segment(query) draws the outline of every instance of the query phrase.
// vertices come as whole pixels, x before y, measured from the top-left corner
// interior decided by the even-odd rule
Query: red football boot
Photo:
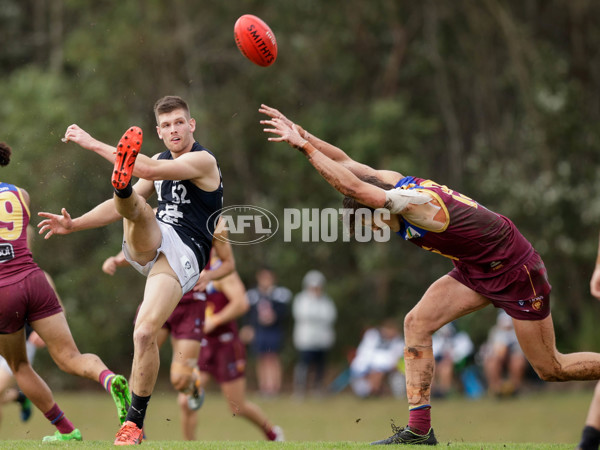
[[[116,157],[114,165],[114,170],[111,179],[112,184],[116,190],[120,190],[126,188],[131,179],[136,158],[140,150],[143,139],[143,134],[141,128],[134,126],[127,130],[117,145]]]

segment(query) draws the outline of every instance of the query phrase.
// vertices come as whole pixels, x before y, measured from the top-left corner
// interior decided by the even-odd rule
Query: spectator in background
[[[270,268],[262,267],[256,274],[257,286],[247,292],[250,305],[250,309],[246,317],[248,323],[240,331],[240,336],[244,342],[251,343],[251,348],[257,357],[256,366],[258,385],[261,394],[267,396],[274,396],[280,393],[282,381],[282,368],[280,355],[284,342],[284,325],[292,295],[291,291],[284,287],[276,286],[276,276]]]
[[[517,394],[522,385],[527,365],[526,359],[517,340],[511,317],[501,309],[497,317],[496,325],[490,330],[483,354],[484,370],[488,386],[489,393],[497,397],[510,396]],[[503,379],[506,371],[507,379]]]
[[[362,398],[381,395],[385,382],[387,377],[395,397],[403,395],[405,382],[403,375],[398,371],[404,352],[404,342],[398,325],[394,319],[386,319],[379,327],[367,329],[357,349],[357,353],[350,366],[351,376],[350,384],[355,394]]]
[[[294,371],[294,394],[299,398],[304,396],[308,387],[308,376],[310,368],[313,367],[315,372],[314,385],[315,392],[322,394],[327,354],[335,342],[335,331],[334,327],[337,316],[337,309],[332,299],[325,294],[324,289],[326,280],[323,274],[316,270],[311,270],[305,276],[302,283],[303,290],[295,296],[292,307],[294,323],[293,341],[299,358]]]
[[[443,398],[450,394],[454,386],[455,372],[460,370],[465,367],[468,358],[473,352],[474,346],[472,341],[467,333],[463,331],[458,332],[454,324],[452,322],[445,325],[432,335],[432,341],[433,353],[436,365],[432,387],[432,395],[437,398]]]

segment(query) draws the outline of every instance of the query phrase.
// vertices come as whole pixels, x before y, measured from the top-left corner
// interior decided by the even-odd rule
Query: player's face
[[[160,139],[162,139],[165,145],[175,156],[181,154],[190,150],[194,143],[193,133],[195,130],[195,120],[189,117],[186,111],[182,109],[178,109],[168,113],[160,114],[158,118],[157,132]]]
[[[390,218],[386,219],[380,216],[376,222],[372,217],[362,217],[362,226],[366,228],[370,228],[374,231],[378,231],[382,229],[382,225],[389,227],[392,231],[397,232],[399,229],[399,223],[397,215],[390,215]]]

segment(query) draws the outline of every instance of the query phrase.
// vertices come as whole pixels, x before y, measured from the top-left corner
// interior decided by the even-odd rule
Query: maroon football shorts
[[[219,384],[235,380],[245,375],[246,359],[246,352],[245,347],[237,335],[231,332],[227,332],[219,336],[211,337],[203,340],[198,363],[200,371],[209,373]]]
[[[54,291],[48,282],[43,270],[39,269],[32,272],[23,279],[11,285],[0,287],[0,334],[7,334],[13,333],[24,327],[26,321],[30,323],[56,314],[61,312],[62,308]]]
[[[550,314],[550,298],[551,286],[548,280],[547,271],[540,256],[535,251],[526,262],[510,271],[488,279],[474,279],[467,276],[455,268],[448,275],[480,294],[490,299],[494,306],[502,309],[513,318],[520,320],[542,320]]]
[[[202,328],[204,320],[206,302],[199,300],[186,300],[180,301],[171,315],[162,327],[168,329],[172,337],[178,339],[187,339],[201,341],[203,336]]]

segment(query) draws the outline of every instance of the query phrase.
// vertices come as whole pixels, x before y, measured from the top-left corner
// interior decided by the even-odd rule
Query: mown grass
[[[408,416],[406,402],[402,399],[385,398],[373,400],[360,400],[348,394],[298,402],[287,396],[268,400],[250,395],[251,400],[260,405],[272,421],[284,427],[287,443],[272,443],[264,441],[261,433],[243,419],[232,416],[219,392],[210,392],[201,411],[197,442],[182,442],[175,396],[172,391],[161,391],[153,395],[146,423],[148,439],[144,444],[145,448],[168,449],[204,448],[209,449],[256,449],[261,448],[310,449],[367,448],[369,442],[389,436],[391,432],[390,423],[405,425]],[[435,431],[441,446],[462,449],[573,449],[578,441],[592,393],[591,386],[587,389],[533,392],[518,398],[499,401],[487,398],[474,401],[459,397],[435,402],[432,414]],[[113,405],[108,395],[101,392],[69,393],[55,394],[58,403],[83,434],[85,441],[81,443],[61,444],[62,447],[93,448],[112,448],[112,439],[118,427]],[[2,423],[0,427],[0,448],[21,449],[49,447],[40,443],[42,436],[53,433],[53,429],[37,410],[27,424],[19,421],[17,405],[4,406]]]

